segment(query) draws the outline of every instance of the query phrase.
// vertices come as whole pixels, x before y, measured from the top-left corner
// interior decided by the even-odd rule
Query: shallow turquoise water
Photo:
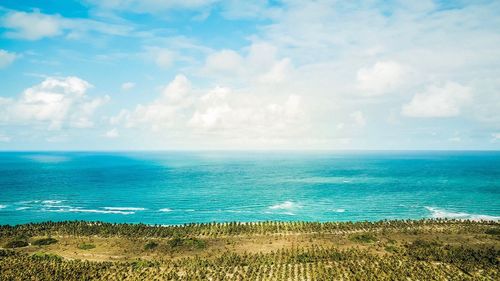
[[[0,152],[0,224],[13,224],[51,220],[93,220],[157,224],[176,224],[189,222],[287,220],[327,221],[368,220],[438,217],[500,219],[500,152],[362,152],[337,153],[327,152],[304,153],[292,152],[128,152],[118,153],[64,152]]]

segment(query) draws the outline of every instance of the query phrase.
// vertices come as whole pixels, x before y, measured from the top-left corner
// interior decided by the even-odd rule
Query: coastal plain
[[[432,220],[401,220],[397,221],[326,223],[302,222],[213,223],[170,226],[154,226],[139,224],[116,224],[96,222],[52,222],[0,227],[0,279],[5,280],[218,280],[498,280],[500,276],[500,223],[493,221]]]

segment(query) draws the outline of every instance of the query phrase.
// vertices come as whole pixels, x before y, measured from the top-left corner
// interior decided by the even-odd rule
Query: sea
[[[369,221],[401,219],[444,218],[482,220],[500,220],[500,152],[442,151],[352,151],[345,152],[319,151],[307,152],[285,151],[191,151],[163,152],[0,152],[0,224],[14,225],[33,222],[78,220],[165,225],[173,225],[196,222],[311,221]]]

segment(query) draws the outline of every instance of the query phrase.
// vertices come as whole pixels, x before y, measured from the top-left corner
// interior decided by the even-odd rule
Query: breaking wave
[[[441,208],[424,206],[426,207],[424,208],[431,212],[431,217],[434,218],[441,218],[460,219],[477,220],[496,221],[500,221],[500,217],[498,216],[494,216],[479,214],[473,214],[462,212],[455,212],[443,209]]]

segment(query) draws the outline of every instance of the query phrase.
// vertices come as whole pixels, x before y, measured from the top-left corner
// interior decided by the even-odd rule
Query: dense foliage
[[[146,261],[140,260],[133,262],[96,262],[73,260],[65,260],[53,255],[28,255],[4,251],[0,253],[0,263],[2,280],[30,280],[34,277],[39,280],[403,280],[407,278],[414,280],[499,280],[499,251],[491,249],[472,249],[468,248],[446,249],[425,245],[416,256],[410,252],[421,246],[408,245],[410,250],[400,255],[390,255],[378,256],[362,250],[341,250],[334,248],[325,249],[320,247],[303,249],[283,250],[266,254],[224,254],[212,259],[194,257],[177,260]],[[432,253],[427,259],[423,254],[426,250]],[[441,263],[428,262],[437,260]]]
[[[472,221],[438,219],[432,220],[404,220],[369,222],[277,222],[273,221],[244,223],[240,222],[220,223],[207,223],[166,226],[139,224],[119,224],[99,222],[73,221],[33,223],[13,226],[7,225],[0,226],[0,237],[15,237],[22,234],[30,237],[56,235],[91,236],[109,237],[113,236],[143,238],[156,238],[193,236],[210,237],[221,237],[239,235],[252,235],[257,234],[266,235],[270,234],[305,233],[333,233],[363,231],[394,231],[418,234],[441,229],[445,231],[452,229],[459,232],[476,233],[484,233],[488,231],[494,234],[500,226],[497,222],[485,222],[479,223]]]
[[[172,248],[192,248],[201,249],[205,246],[203,237],[213,237],[245,235],[270,235],[278,233],[344,233],[358,246],[345,249],[334,247],[323,247],[321,243],[306,247],[284,248],[269,252],[241,253],[227,252],[212,256],[193,256],[174,259],[166,256],[145,260],[105,262],[65,259],[57,255],[39,252],[30,255],[18,250],[0,249],[0,280],[500,280],[500,252],[498,232],[499,222],[484,222],[424,220],[420,221],[397,221],[346,223],[267,222],[248,224],[231,223],[227,224],[207,224],[163,227],[139,225],[78,222],[46,223],[1,227],[0,235],[4,237],[16,237],[21,233],[33,237],[58,234],[87,236],[92,235],[138,237],[168,237],[166,244]],[[370,245],[382,238],[387,231],[416,234],[431,234],[435,232],[465,233],[466,236],[485,237],[494,244],[450,244],[445,241],[434,241],[418,239],[400,244],[392,243],[384,253],[370,251],[365,246]],[[145,240],[140,246],[152,251],[159,246],[158,242]]]

